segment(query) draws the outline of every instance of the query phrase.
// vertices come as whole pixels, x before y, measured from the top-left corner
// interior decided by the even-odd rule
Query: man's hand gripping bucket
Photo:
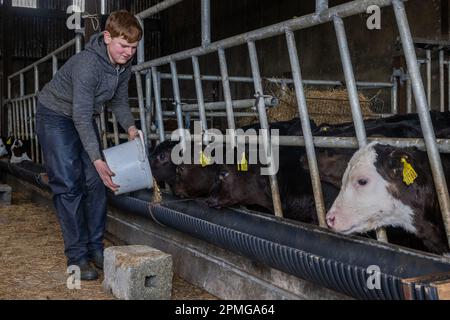
[[[115,193],[115,195],[131,192],[147,188],[148,189],[152,188],[153,184],[153,179],[147,155],[142,131],[139,130],[139,138],[127,142],[107,149],[103,151],[105,159],[109,167],[115,174],[112,178],[113,182],[121,187]]]

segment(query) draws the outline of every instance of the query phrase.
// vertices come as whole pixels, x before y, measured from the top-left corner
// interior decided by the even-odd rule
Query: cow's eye
[[[159,155],[159,159],[161,160],[165,160],[165,153],[164,155],[163,153]]]
[[[360,179],[359,178],[358,183],[360,186],[365,186],[368,182],[368,180],[366,179]]]

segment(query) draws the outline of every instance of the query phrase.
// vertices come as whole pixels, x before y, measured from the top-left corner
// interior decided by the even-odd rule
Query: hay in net
[[[306,87],[305,93],[309,116],[318,125],[323,123],[332,124],[337,124],[352,121],[351,108],[347,90],[343,89],[317,90]],[[269,122],[287,121],[299,116],[298,115],[297,98],[293,87],[276,83],[265,81],[264,93],[273,96],[279,100],[279,104],[275,107],[267,108],[267,116]],[[359,91],[358,96],[363,117],[368,118],[377,117],[377,113],[373,112],[372,100]],[[255,112],[255,117],[249,117],[241,118],[236,122],[239,127],[255,123],[259,121],[256,109],[251,107],[247,112]]]

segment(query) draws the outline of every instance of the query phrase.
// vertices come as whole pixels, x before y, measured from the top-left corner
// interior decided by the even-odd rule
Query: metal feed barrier
[[[268,129],[266,109],[273,101],[265,97],[255,42],[276,36],[284,36],[287,44],[292,74],[292,79],[267,79],[294,84],[298,109],[304,137],[292,136],[280,137],[279,145],[305,146],[320,226],[325,227],[325,210],[315,152],[315,147],[331,147],[352,148],[365,146],[369,140],[376,140],[398,146],[409,146],[414,145],[427,150],[448,239],[450,239],[450,201],[439,152],[450,152],[449,140],[436,140],[428,109],[431,95],[426,96],[403,2],[402,0],[357,0],[329,8],[327,0],[316,0],[316,12],[211,43],[210,28],[210,0],[201,0],[202,42],[200,46],[146,62],[144,56],[145,45],[142,39],[138,49],[138,64],[132,68],[136,81],[139,118],[142,130],[147,138],[163,141],[169,136],[164,129],[164,119],[175,116],[179,130],[184,128],[184,116],[187,112],[199,117],[204,131],[208,129],[207,117],[215,116],[226,117],[228,129],[236,129],[235,117],[248,115],[234,110],[257,102],[257,111],[262,129]],[[370,5],[393,8],[405,55],[408,69],[409,99],[414,95],[424,139],[391,139],[387,138],[367,139],[358,96],[358,87],[387,88],[392,89],[392,100],[396,101],[397,90],[396,81],[381,83],[356,81],[350,56],[344,22],[345,18],[365,12]],[[338,85],[343,83],[333,81],[303,80],[294,32],[298,30],[304,29],[327,23],[333,23],[335,30],[357,138],[312,137],[304,88],[304,84],[323,85]],[[35,99],[39,86],[39,64],[52,58],[55,72],[57,68],[57,54],[69,46],[77,44],[77,53],[81,48],[81,39],[78,34],[76,39],[30,66],[8,77],[8,98],[5,103],[8,109],[9,133],[20,138],[30,139],[33,144],[32,159],[37,162],[41,162],[38,143],[34,130]],[[229,77],[225,50],[246,44],[251,64],[252,77]],[[105,113],[100,118],[103,145],[107,146],[107,138],[114,138],[114,143],[118,144],[121,138],[114,114],[110,120]],[[202,81],[221,81],[223,88],[224,102],[209,103],[205,101],[202,85]],[[229,82],[254,83],[255,98],[247,101],[233,100]],[[202,75],[198,59],[201,56],[216,53],[219,57],[220,75]],[[163,111],[161,91],[161,81],[166,79],[172,81],[173,97],[175,111]],[[194,103],[187,105],[183,104],[179,84],[180,79],[194,81],[197,96]],[[166,0],[136,15],[141,22],[145,19],[170,7],[177,4],[183,0]],[[281,203],[276,176],[269,176],[276,216],[282,216]],[[24,73],[35,68],[35,94],[24,96]],[[193,75],[177,74],[177,62],[188,59],[192,61]],[[16,77],[20,79],[20,93],[18,98],[11,98],[11,81]],[[263,141],[264,150],[269,150],[271,138],[268,134]],[[387,241],[385,231],[377,230],[378,240]],[[151,130],[152,116],[156,118],[157,129],[156,135]],[[442,68],[450,62],[445,60],[443,50],[440,59]],[[163,73],[158,70],[165,65],[170,66],[170,73]],[[113,122],[113,132],[108,132],[107,127],[108,120]],[[395,113],[398,107],[393,102],[391,111]],[[106,5],[102,2],[102,13],[106,14]],[[441,111],[443,105],[441,92]]]

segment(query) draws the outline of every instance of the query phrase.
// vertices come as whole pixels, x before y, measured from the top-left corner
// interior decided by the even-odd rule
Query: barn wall
[[[350,17],[344,20],[346,28],[352,60],[357,80],[366,81],[390,81],[393,57],[402,53],[394,15],[392,8],[384,8],[382,12],[381,30],[367,30],[366,25],[367,14]],[[214,41],[289,19],[314,12],[314,1],[268,0],[230,0],[228,1],[211,1],[212,19],[211,34]],[[305,79],[321,79],[344,80],[333,24],[329,23],[324,25],[296,32],[297,43],[303,75]],[[162,16],[162,55],[164,55],[199,46],[201,41],[200,30],[200,0],[187,0],[164,12]],[[441,0],[411,0],[406,3],[407,12],[414,37],[437,39],[441,36]],[[290,74],[290,66],[284,37],[280,36],[257,42],[257,47],[262,75],[283,77]],[[246,45],[227,50],[230,75],[251,75],[250,64]],[[202,74],[219,74],[217,58],[215,54],[200,58]],[[191,61],[187,61],[179,66],[179,72],[192,73]],[[205,88],[205,95],[212,100],[217,89],[208,84]],[[182,91],[193,96],[192,86],[182,82]],[[439,101],[438,85],[433,90],[433,101],[436,106]],[[234,95],[248,95],[252,90],[241,91],[234,89]],[[348,1],[330,1],[330,7]],[[437,53],[432,57],[437,60]],[[419,53],[422,57],[426,53]]]

